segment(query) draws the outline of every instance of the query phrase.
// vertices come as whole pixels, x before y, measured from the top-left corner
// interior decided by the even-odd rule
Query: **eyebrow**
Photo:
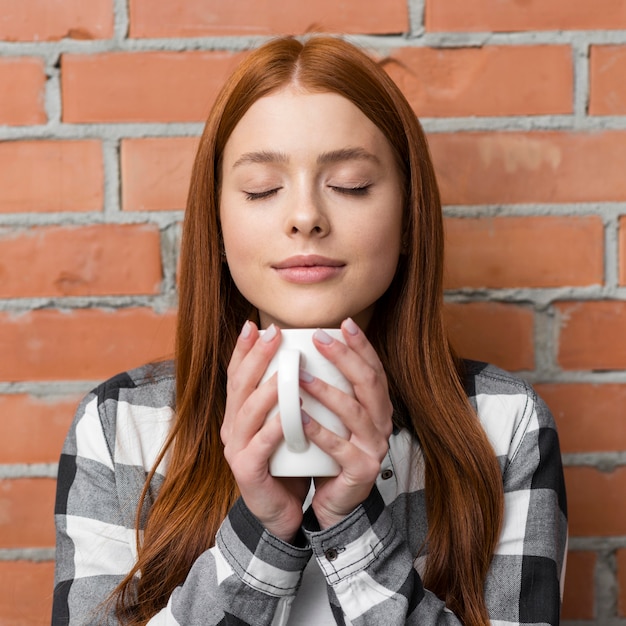
[[[233,168],[246,164],[267,163],[285,163],[289,161],[287,155],[281,152],[269,151],[258,151],[256,152],[248,152],[241,155],[233,165]]]
[[[364,160],[373,162],[377,164],[380,162],[377,156],[360,147],[345,148],[322,153],[317,158],[317,164],[327,164],[353,160]],[[257,151],[245,153],[238,158],[233,165],[233,168],[247,164],[286,163],[290,160],[285,153],[274,151]]]
[[[380,162],[377,156],[360,147],[355,147],[353,148],[345,148],[320,154],[317,159],[318,164],[325,164],[353,160],[362,160],[371,161],[378,164]]]

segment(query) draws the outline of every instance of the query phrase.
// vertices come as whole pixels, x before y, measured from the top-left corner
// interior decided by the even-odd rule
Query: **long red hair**
[[[144,524],[140,505],[136,524],[145,528],[142,542],[138,542],[138,561],[116,592],[118,618],[125,624],[143,624],[165,605],[174,588],[182,583],[197,557],[214,544],[216,532],[237,497],[237,486],[224,457],[219,433],[225,406],[226,370],[240,327],[256,313],[235,287],[222,256],[219,217],[220,158],[233,128],[256,100],[294,82],[313,92],[338,92],[356,105],[384,134],[393,148],[404,186],[406,247],[392,284],[377,305],[367,333],[385,367],[401,427],[409,428],[419,439],[425,459],[425,495],[429,525],[424,585],[445,601],[466,626],[489,624],[484,598],[484,582],[499,535],[503,506],[502,480],[497,460],[484,432],[467,399],[462,382],[461,362],[455,358],[447,339],[443,319],[443,221],[439,194],[425,136],[409,104],[381,66],[351,44],[332,37],[313,37],[303,43],[290,37],[271,41],[248,55],[223,87],[208,118],[193,167],[182,240],[176,355],[176,419],[163,454],[168,453],[168,472]],[[142,499],[143,506],[154,469],[147,480]]]

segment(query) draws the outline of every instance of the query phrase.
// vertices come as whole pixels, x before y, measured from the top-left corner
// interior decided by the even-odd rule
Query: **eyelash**
[[[329,185],[329,188],[341,194],[353,196],[364,196],[368,194],[370,190],[371,184],[366,184],[361,186],[351,187],[342,187]],[[266,199],[277,193],[281,188],[275,188],[260,192],[245,192],[246,200],[251,201]]]
[[[371,186],[371,184],[366,184],[358,186],[352,187],[348,187],[330,186],[330,188],[339,193],[347,195],[358,196],[364,196],[368,194]]]
[[[271,189],[261,192],[245,192],[246,200],[252,201],[264,199],[269,197],[275,194],[280,188],[274,188],[276,189]]]

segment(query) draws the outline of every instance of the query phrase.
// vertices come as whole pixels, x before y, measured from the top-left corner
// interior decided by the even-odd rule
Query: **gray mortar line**
[[[596,452],[574,453],[564,453],[562,456],[564,465],[569,466],[582,466],[593,467],[604,473],[611,473],[617,468],[626,466],[626,452]]]
[[[423,0],[419,0],[409,7],[411,32],[390,34],[332,33],[328,34],[342,37],[370,50],[385,53],[391,49],[402,47],[431,47],[436,48],[461,47],[544,45],[621,45],[626,43],[626,30],[605,31],[601,30],[568,30],[504,32],[439,32],[429,33],[422,30],[420,14]],[[63,54],[100,54],[108,52],[191,51],[213,51],[236,52],[248,50],[280,35],[243,35],[158,38],[131,38],[125,35],[129,24],[116,16],[114,37],[107,39],[75,40],[66,38],[57,41],[39,42],[0,42],[0,56],[41,56],[53,58]],[[127,4],[116,0],[116,14],[118,6]],[[308,35],[297,35],[304,39]]]
[[[483,204],[479,205],[444,205],[443,210],[446,217],[480,217],[519,216],[548,216],[555,215],[568,217],[573,216],[601,216],[605,220],[610,220],[626,212],[626,202],[585,202],[577,203],[566,202],[560,203]]]
[[[109,222],[117,217],[121,212],[121,187],[122,183],[121,176],[120,147],[120,139],[104,139],[102,143],[104,178],[103,198],[104,202],[103,213],[106,221]]]
[[[618,239],[619,225],[619,215],[614,215],[609,217],[604,216],[604,243],[603,247],[604,251],[604,281],[607,288],[619,289],[619,266],[620,262],[619,257],[620,248]]]
[[[626,536],[610,536],[606,537],[602,536],[593,536],[591,537],[571,537],[569,540],[569,549],[575,551],[612,551],[626,548]]]
[[[15,213],[0,215],[0,228],[13,227],[17,228],[24,227],[61,225],[66,226],[75,226],[105,224],[135,225],[148,224],[154,224],[164,229],[183,220],[184,212],[180,210],[154,211],[120,211],[110,215],[103,211],[95,212],[69,212]]]
[[[128,39],[130,22],[128,0],[114,0],[113,6],[114,14],[114,33],[113,38],[116,42],[120,43]]]
[[[10,479],[33,478],[50,478],[57,479],[58,463],[21,464],[0,464],[0,480]]]
[[[409,32],[407,37],[413,39],[423,37],[425,33],[425,0],[408,0]]]
[[[71,312],[81,309],[99,309],[103,311],[115,312],[119,309],[134,307],[150,308],[159,313],[168,312],[174,304],[174,294],[160,293],[156,295],[104,296],[83,296],[51,297],[4,299],[0,300],[0,311],[12,313],[17,316],[41,309],[53,309],[63,312]]]
[[[555,329],[554,313],[551,309],[545,310],[535,311],[534,318],[533,338],[534,340],[534,354],[535,366],[533,371],[535,376],[541,379],[549,378],[559,371],[557,363],[557,336]]]
[[[590,72],[589,63],[590,47],[588,42],[581,42],[575,41],[572,46],[574,73],[574,112],[577,128],[584,128],[587,120],[588,101],[590,94]]]
[[[42,562],[53,561],[55,557],[55,548],[22,548],[8,549],[4,549],[0,549],[0,561],[23,561]]]
[[[55,381],[35,382],[31,381],[23,382],[0,382],[0,395],[27,395],[43,401],[58,401],[72,397],[82,397],[102,382],[102,380],[86,381]]]
[[[608,620],[617,614],[617,600],[619,593],[619,587],[617,579],[617,569],[615,556],[613,552],[599,551],[596,561],[596,565],[594,574],[595,592],[596,620],[601,624],[607,623]]]

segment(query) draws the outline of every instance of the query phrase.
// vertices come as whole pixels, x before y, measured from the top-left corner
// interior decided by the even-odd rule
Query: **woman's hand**
[[[341,371],[354,387],[355,399],[319,379],[302,374],[301,387],[338,415],[350,433],[347,440],[324,428],[313,419],[303,424],[306,436],[336,460],[341,467],[341,473],[337,477],[315,479],[316,490],[312,505],[318,521],[322,529],[339,522],[368,497],[380,470],[380,465],[388,449],[388,440],[392,431],[392,419],[393,407],[389,396],[386,376],[379,358],[364,334],[352,319],[348,319],[342,323],[342,331],[347,345],[333,339],[322,331],[317,331],[313,339],[318,350]]]
[[[276,375],[259,385],[265,371],[280,344],[280,331],[272,324],[261,337],[256,326],[248,321],[244,326],[239,337],[228,368],[227,396],[225,414],[221,432],[225,457],[231,468],[243,499],[250,510],[270,533],[288,542],[294,538],[302,522],[302,505],[309,488],[309,479],[289,479],[275,478],[269,474],[269,459],[283,438],[280,421],[276,416],[266,422],[267,414],[277,403]]]

